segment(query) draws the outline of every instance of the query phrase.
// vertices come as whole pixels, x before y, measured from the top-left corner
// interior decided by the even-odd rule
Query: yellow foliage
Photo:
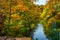
[[[46,16],[49,11],[48,9],[50,8],[45,8],[47,9],[44,9],[40,16],[41,20],[42,19]]]
[[[58,12],[57,15],[60,15],[60,12]]]
[[[55,18],[53,17],[49,19],[46,25],[46,27],[48,27],[52,25],[52,24],[55,20]]]
[[[20,15],[16,14],[12,14],[11,17],[12,18],[18,20],[20,20],[21,19]]]
[[[14,9],[18,9],[18,8],[22,7],[22,5],[18,5],[14,7],[16,8]]]

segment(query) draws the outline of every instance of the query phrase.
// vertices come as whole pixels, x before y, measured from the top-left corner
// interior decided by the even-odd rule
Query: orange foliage
[[[34,8],[37,12],[39,8],[37,7]]]
[[[26,11],[26,7],[23,5],[21,8],[22,12]]]
[[[55,20],[55,18],[53,17],[49,19],[46,25],[47,29],[50,25],[50,28],[52,24]]]

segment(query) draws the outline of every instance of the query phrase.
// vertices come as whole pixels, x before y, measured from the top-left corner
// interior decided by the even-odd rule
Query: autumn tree
[[[1,8],[4,8],[0,10],[2,11],[1,12],[5,14],[6,16],[4,24],[5,25],[1,32],[0,31],[0,35],[5,35],[12,36],[16,37],[14,36],[30,36],[30,33],[35,27],[39,22],[40,21],[39,18],[40,13],[39,9],[40,11],[40,6],[36,5],[32,3],[31,4],[31,0],[3,0],[2,2],[4,3],[1,3]],[[4,6],[3,7],[3,5],[4,5]],[[6,32],[7,32],[7,33],[6,34]]]

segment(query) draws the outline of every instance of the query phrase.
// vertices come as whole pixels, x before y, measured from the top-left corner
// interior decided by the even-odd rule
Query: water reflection
[[[32,38],[34,39],[32,40],[48,40],[45,35],[44,33],[43,26],[42,24],[38,24],[36,29],[34,30]]]

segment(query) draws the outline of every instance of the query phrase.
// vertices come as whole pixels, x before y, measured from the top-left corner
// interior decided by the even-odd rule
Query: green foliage
[[[53,12],[51,12],[51,14],[48,15],[46,15],[47,17],[46,16],[44,21],[41,22],[46,26],[44,28],[45,28],[45,33],[46,33],[46,35],[48,37],[49,40],[59,40],[60,39],[59,32],[60,32],[60,18],[59,18],[59,15],[60,15],[60,3],[59,2],[53,6],[54,9]],[[54,26],[52,26],[54,22],[56,22],[56,24],[54,24]],[[54,26],[56,26],[54,27]]]
[[[2,7],[1,12],[5,14],[6,18],[5,19],[4,26],[0,33],[1,36],[8,36],[15,37],[20,36],[18,37],[26,36],[30,36],[31,31],[34,29],[39,22],[39,11],[40,13],[39,9],[40,10],[39,6],[35,5],[31,4],[33,5],[30,5],[31,0],[4,0],[2,4],[1,2],[1,9]],[[11,2],[10,3],[10,1],[11,1]],[[28,5],[27,6],[27,4],[28,4]],[[4,5],[4,6],[3,7],[3,5]],[[8,9],[8,10],[7,11],[7,9]]]

